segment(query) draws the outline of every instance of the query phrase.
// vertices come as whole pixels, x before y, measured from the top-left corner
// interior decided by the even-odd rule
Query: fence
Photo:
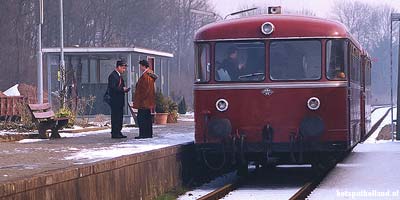
[[[22,111],[21,109],[23,105],[24,107],[24,101],[26,101],[26,98],[22,96],[7,96],[3,97],[0,97],[0,120],[14,120],[21,117],[21,113]]]

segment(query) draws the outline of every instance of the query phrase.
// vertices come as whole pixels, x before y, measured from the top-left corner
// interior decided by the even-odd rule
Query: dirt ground
[[[391,129],[391,125],[389,124],[390,125],[385,125],[380,131],[377,137],[376,136],[376,140],[391,140],[392,138]],[[394,125],[394,130],[396,130],[396,125]]]
[[[121,132],[129,137],[125,139],[111,139],[110,134],[110,130],[103,130],[103,131],[84,134],[77,137],[72,137],[50,140],[46,140],[30,143],[8,142],[0,142],[0,182],[9,181],[20,178],[37,174],[43,172],[77,165],[77,162],[73,160],[68,160],[64,158],[83,149],[86,150],[95,150],[104,147],[112,147],[120,143],[129,143],[131,144],[149,142],[158,138],[162,138],[165,133],[171,134],[186,133],[194,133],[194,121],[181,121],[176,124],[170,124],[163,126],[155,126],[153,129],[153,138],[145,141],[135,140],[134,137],[138,135],[138,128],[124,128]]]

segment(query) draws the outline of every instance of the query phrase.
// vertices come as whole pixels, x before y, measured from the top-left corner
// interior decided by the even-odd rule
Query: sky
[[[317,16],[327,18],[331,17],[331,9],[335,1],[336,0],[209,0],[210,3],[215,6],[215,10],[219,15],[223,17],[230,13],[240,10],[240,8],[247,5],[249,7],[253,6],[253,5],[265,7],[272,6],[281,6],[284,14],[285,9],[296,10],[309,9],[316,13]],[[374,5],[385,4],[390,5],[397,10],[400,11],[400,0],[362,0],[361,2],[369,3]]]

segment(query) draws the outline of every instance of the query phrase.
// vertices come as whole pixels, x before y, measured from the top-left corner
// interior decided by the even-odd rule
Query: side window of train
[[[321,77],[321,71],[322,55],[321,51],[322,46],[320,40],[276,40],[270,42],[270,76],[271,80],[319,80]]]
[[[196,59],[195,65],[196,63],[195,70],[195,82],[208,82],[210,78],[210,45],[208,44],[202,44],[198,43],[200,44],[196,44],[195,51],[195,61]]]
[[[360,83],[360,82],[361,76],[360,78],[361,72],[361,56],[360,56],[361,54],[359,50],[353,45],[350,46],[351,50],[351,54],[350,67],[350,81],[354,83]]]
[[[348,43],[346,40],[342,39],[331,39],[333,40],[328,40],[326,44],[326,73],[327,79],[332,80],[346,80],[348,74],[346,65],[347,59],[347,49]]]
[[[265,78],[265,43],[258,41],[233,41],[231,42],[220,42],[216,43],[215,48],[215,80],[219,82],[252,82],[263,81]]]

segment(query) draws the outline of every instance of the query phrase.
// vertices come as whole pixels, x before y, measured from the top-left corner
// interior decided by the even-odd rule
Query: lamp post
[[[391,38],[390,39],[390,64],[391,66],[390,71],[391,99],[391,126],[392,136],[392,140],[394,140],[394,136],[393,117],[393,104],[394,106],[393,99],[393,86],[392,81],[393,77],[392,72],[393,65],[392,60],[392,29],[393,31],[392,22],[395,21],[400,21],[400,13],[391,13],[390,33]],[[399,90],[400,82],[399,76],[400,78],[400,26],[399,28],[399,39],[398,62],[398,71],[397,98],[397,105],[396,109],[400,107],[400,94]],[[400,119],[400,112],[397,112],[396,119],[396,140],[400,140],[400,126],[398,123]]]
[[[65,99],[66,92],[64,88],[65,88],[65,82],[66,74],[65,67],[64,54],[64,50],[63,31],[63,0],[60,0],[60,79],[61,85],[60,83],[61,88],[61,92],[63,93],[61,97],[62,97],[61,102],[62,100],[62,107],[64,107]]]
[[[43,0],[39,0],[39,15],[38,32],[38,36],[37,44],[38,42],[37,53],[37,99],[38,103],[43,103],[43,75],[42,56],[42,49],[41,42],[42,44],[41,37],[42,37],[41,30],[43,22]]]

